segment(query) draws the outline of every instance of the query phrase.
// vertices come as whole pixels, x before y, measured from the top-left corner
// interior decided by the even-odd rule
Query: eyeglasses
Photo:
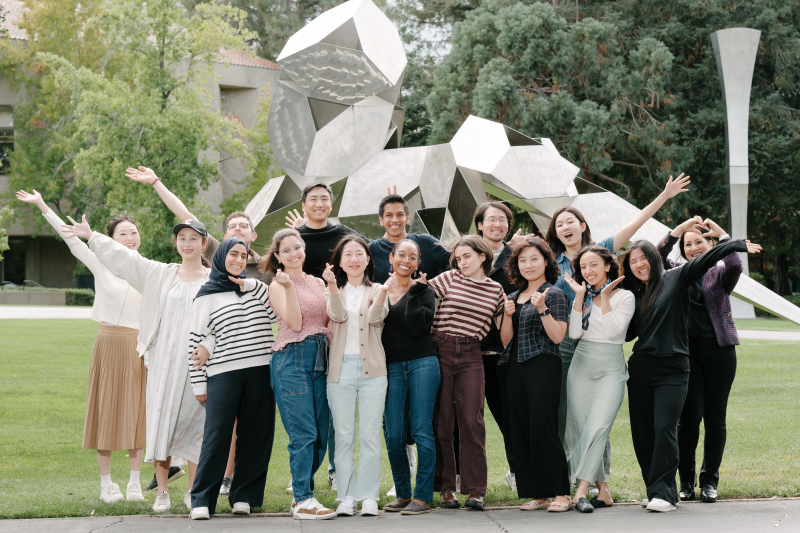
[[[301,244],[296,244],[295,246],[282,248],[278,252],[282,254],[300,251],[304,249],[304,246]]]
[[[230,230],[234,230],[238,228],[244,230],[248,229],[251,227],[249,222],[244,222],[242,223],[237,223],[239,224],[234,223],[228,224],[227,229]]]
[[[489,217],[485,219],[485,223],[490,224],[500,223],[501,224],[508,224],[508,219],[504,217],[497,218],[493,217]]]
[[[416,255],[412,255],[408,256],[401,252],[398,252],[396,256],[399,260],[405,261],[406,260],[412,262],[416,262],[418,261],[418,257]]]

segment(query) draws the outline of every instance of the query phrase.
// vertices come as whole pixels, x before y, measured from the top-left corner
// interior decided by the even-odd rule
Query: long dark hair
[[[584,217],[580,211],[573,207],[562,207],[555,211],[546,233],[545,239],[548,245],[556,257],[563,253],[566,249],[564,245],[557,236],[556,229],[556,221],[561,213],[568,212],[576,216],[580,222],[586,226],[581,236],[581,246],[584,247],[595,243],[592,239],[589,227]]]
[[[348,279],[347,273],[340,266],[344,246],[351,242],[355,242],[363,247],[369,260],[364,273],[363,284],[368,287],[372,285],[371,280],[374,275],[374,265],[369,247],[366,241],[360,235],[354,234],[348,234],[339,241],[332,254],[331,263],[336,280],[337,287],[341,288],[347,283]]]
[[[642,314],[646,314],[653,306],[659,294],[663,284],[663,279],[664,269],[660,255],[654,245],[648,241],[644,240],[636,240],[628,249],[622,261],[622,269],[625,276],[623,283],[624,288],[642,296]],[[630,255],[635,249],[640,249],[649,263],[650,267],[650,271],[647,285],[635,276],[630,266]]]
[[[537,249],[546,261],[545,274],[545,280],[554,285],[558,279],[560,273],[560,269],[553,252],[544,240],[539,237],[528,237],[524,243],[515,250],[509,259],[505,267],[509,281],[523,291],[528,285],[528,280],[523,277],[519,269],[518,263],[520,255],[528,248],[533,247]]]
[[[586,253],[591,252],[601,257],[605,264],[610,266],[607,276],[608,280],[613,281],[619,277],[620,265],[616,256],[607,249],[603,247],[595,245],[590,245],[581,249],[575,256],[571,262],[571,266],[573,273],[573,278],[579,285],[585,281],[580,268],[580,258]]]
[[[273,240],[268,253],[261,257],[258,264],[258,269],[263,273],[269,273],[276,274],[277,270],[280,266],[280,262],[277,256],[281,244],[283,240],[289,237],[294,237],[298,239],[305,249],[305,243],[300,234],[295,228],[284,228],[275,233]]]

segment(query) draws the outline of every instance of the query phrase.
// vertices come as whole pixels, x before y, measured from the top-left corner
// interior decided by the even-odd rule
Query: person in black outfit
[[[675,511],[678,498],[675,477],[679,462],[679,453],[676,430],[686,396],[690,371],[688,333],[690,289],[701,277],[721,259],[732,252],[747,252],[748,248],[744,240],[736,240],[723,244],[677,268],[665,271],[658,251],[652,243],[639,240],[631,246],[623,261],[625,287],[636,295],[636,309],[628,331],[628,340],[638,336],[628,363],[630,376],[628,382],[630,419],[633,445],[647,489],[647,510],[663,512]]]

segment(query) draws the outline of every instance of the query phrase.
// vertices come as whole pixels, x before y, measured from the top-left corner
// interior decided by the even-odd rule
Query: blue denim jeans
[[[379,499],[381,471],[381,423],[384,410],[387,386],[387,376],[364,378],[360,355],[344,354],[338,382],[328,383],[327,396],[335,427],[338,498],[344,501],[348,495],[359,501],[368,498]],[[359,458],[358,475],[356,478],[355,461],[356,409],[358,405]]]
[[[409,466],[405,448],[409,424],[410,433],[417,445],[418,459],[414,497],[420,500],[429,502],[433,500],[433,490],[436,456],[433,425],[433,415],[440,379],[439,358],[431,356],[415,360],[387,365],[388,375],[388,385],[384,415],[385,426],[384,428],[387,450],[398,498],[407,499],[412,497]]]
[[[335,431],[334,427],[333,418],[331,414],[329,423],[328,442],[328,457],[329,463],[328,468],[328,472],[331,473],[336,471],[335,460]]]
[[[324,458],[326,449],[330,415],[326,393],[326,371],[322,370],[315,370],[320,355],[326,348],[326,337],[321,334],[308,337],[300,342],[287,344],[282,350],[274,352],[271,364],[271,381],[282,422],[289,438],[290,468],[295,501],[301,502],[313,497],[314,476]]]

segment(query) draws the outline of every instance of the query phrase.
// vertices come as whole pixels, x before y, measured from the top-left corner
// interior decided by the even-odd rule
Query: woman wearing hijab
[[[234,423],[238,419],[235,472],[228,496],[234,514],[249,514],[250,508],[262,506],[275,426],[275,399],[270,383],[270,364],[274,339],[270,323],[277,321],[269,300],[269,287],[258,280],[244,276],[249,250],[242,239],[230,238],[222,242],[214,255],[209,281],[201,287],[193,303],[189,342],[191,384],[196,396],[206,403],[206,419],[199,465],[192,493],[191,519],[207,519],[214,513],[219,490],[225,471]]]

